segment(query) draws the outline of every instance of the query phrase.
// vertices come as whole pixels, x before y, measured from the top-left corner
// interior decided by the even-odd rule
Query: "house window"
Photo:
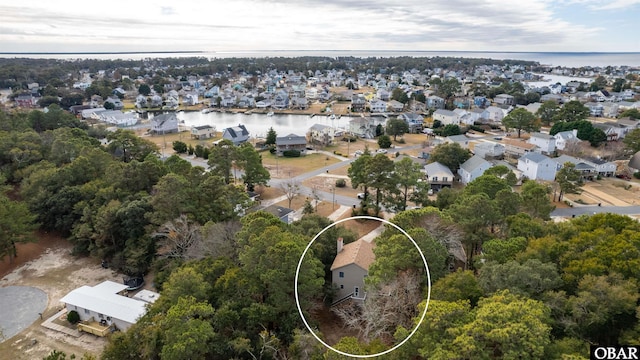
[[[90,311],[88,309],[84,309],[84,313],[86,314],[90,314]]]
[[[344,278],[344,272],[339,272],[339,276],[340,278]]]
[[[344,289],[344,285],[342,283],[340,286],[340,289]]]
[[[449,181],[448,180],[448,178],[447,177],[443,177],[442,181],[445,182]]]
[[[432,181],[435,181],[433,182],[438,181],[438,177],[437,176],[433,176],[435,177],[432,177]]]
[[[104,317],[104,315],[102,314],[98,314],[98,317],[101,319],[105,318]]]
[[[78,307],[76,306],[73,307],[75,308],[73,309],[78,310]]]

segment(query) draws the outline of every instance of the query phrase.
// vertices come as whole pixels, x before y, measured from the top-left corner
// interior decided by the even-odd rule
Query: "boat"
[[[273,116],[274,114],[274,112],[273,111],[269,111],[267,114],[267,116]]]
[[[136,290],[140,288],[144,285],[145,282],[143,277],[139,276],[133,276],[131,277],[124,277],[123,280],[124,285],[127,285],[126,291],[132,291]]]

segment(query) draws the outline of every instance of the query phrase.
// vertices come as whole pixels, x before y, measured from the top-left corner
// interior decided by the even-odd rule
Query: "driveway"
[[[45,310],[48,302],[48,298],[45,292],[35,287],[19,286],[9,286],[0,288],[0,319],[0,328],[3,336],[2,341],[6,340],[17,334],[40,318],[40,314]]]

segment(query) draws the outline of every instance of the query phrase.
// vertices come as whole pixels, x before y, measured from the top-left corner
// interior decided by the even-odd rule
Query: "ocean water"
[[[473,58],[486,58],[500,60],[512,59],[519,60],[536,61],[543,65],[566,67],[592,67],[623,66],[640,67],[640,52],[611,53],[597,52],[487,52],[453,51],[448,52],[438,51],[395,51],[361,50],[346,51],[342,50],[331,51],[325,50],[282,50],[278,51],[228,51],[206,52],[172,52],[150,53],[69,53],[27,53],[23,54],[13,53],[0,53],[1,58],[19,58],[23,57],[34,58],[77,59],[87,58],[96,59],[133,59],[179,57],[192,57],[221,58],[244,57],[252,58],[283,57],[318,56],[327,57],[341,57],[350,56],[362,58],[373,57],[399,57],[403,56],[418,57],[450,57]]]

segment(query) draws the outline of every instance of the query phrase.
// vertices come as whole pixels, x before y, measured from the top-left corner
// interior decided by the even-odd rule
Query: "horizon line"
[[[424,53],[512,53],[516,54],[521,53],[536,54],[534,53],[547,54],[640,54],[640,51],[513,51],[491,50],[381,50],[359,49],[344,50],[340,49],[326,50],[328,49],[283,49],[265,50],[260,50],[177,50],[153,51],[80,51],[76,52],[72,51],[58,52],[27,51],[23,52],[12,51],[6,52],[0,51],[0,55],[76,55],[121,54],[125,55],[130,54],[181,54],[232,53],[252,53],[275,52],[356,52],[405,53],[413,52]]]

